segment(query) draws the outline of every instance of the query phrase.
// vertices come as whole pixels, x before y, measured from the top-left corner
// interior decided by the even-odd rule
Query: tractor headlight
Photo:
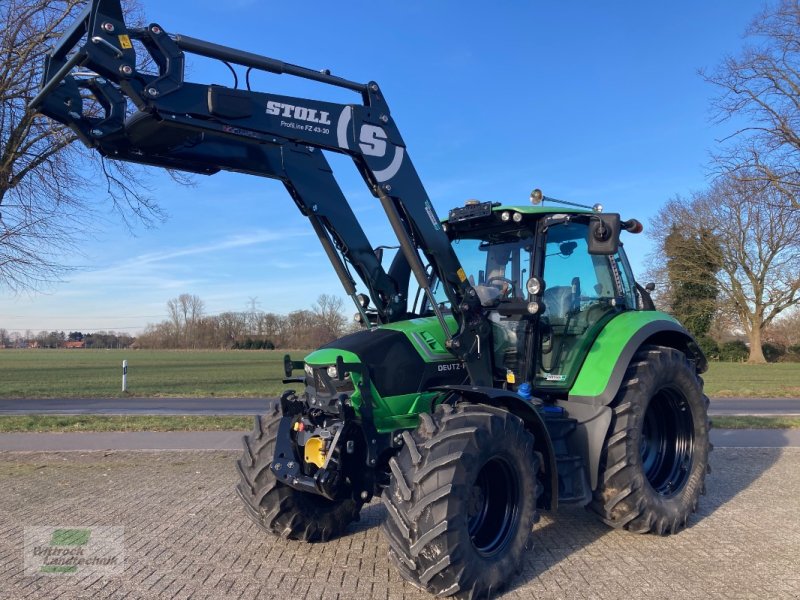
[[[530,296],[536,296],[542,293],[544,286],[544,282],[537,277],[531,277],[526,284],[526,288]]]
[[[508,211],[503,211],[501,214],[501,220],[504,222],[508,222],[511,218],[511,213]]]
[[[330,365],[332,366],[327,367],[327,375],[332,379],[337,379],[338,377],[338,371],[336,366],[334,365]]]
[[[531,314],[535,314],[539,313],[542,307],[541,303],[536,301],[535,301],[528,303],[527,308],[528,313]]]
[[[515,212],[512,217],[514,222],[518,223],[521,222],[522,218],[522,214],[517,212]]]

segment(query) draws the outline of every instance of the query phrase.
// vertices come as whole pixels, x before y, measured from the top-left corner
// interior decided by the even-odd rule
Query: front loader
[[[378,84],[361,83],[182,35],[169,35],[158,23],[137,29],[126,27],[119,0],[94,0],[46,57],[41,89],[29,107],[71,128],[82,142],[108,158],[209,175],[225,170],[279,179],[314,230],[355,308],[363,330],[327,344],[299,361],[285,358],[287,390],[270,413],[256,418],[254,431],[244,439],[237,490],[249,515],[264,529],[286,538],[317,542],[345,534],[364,504],[380,495],[387,514],[383,526],[390,558],[406,580],[421,588],[442,596],[487,597],[507,584],[524,559],[539,512],[572,503],[586,506],[611,526],[641,533],[672,534],[685,527],[703,491],[709,453],[707,403],[700,376],[707,364],[695,341],[675,319],[654,309],[647,291],[636,283],[619,239],[622,231],[638,233],[642,225],[613,213],[554,200],[535,190],[528,206],[469,201],[440,219],[427,195]],[[184,64],[187,52],[256,70],[304,78],[355,92],[354,103],[344,104],[270,94],[234,86],[186,82]],[[385,268],[381,249],[373,249],[334,177],[323,152],[348,154],[385,212],[401,250]],[[149,53],[156,72],[144,72],[137,63],[137,51]],[[357,293],[357,277],[368,293]]]

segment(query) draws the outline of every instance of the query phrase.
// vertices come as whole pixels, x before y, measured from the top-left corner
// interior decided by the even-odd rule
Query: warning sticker
[[[457,275],[460,281],[463,282],[467,279],[466,275],[463,269],[464,268],[459,268],[457,272]]]
[[[128,35],[124,34],[118,36],[119,42],[120,42],[120,46],[124,49],[130,49],[132,48],[132,44]]]

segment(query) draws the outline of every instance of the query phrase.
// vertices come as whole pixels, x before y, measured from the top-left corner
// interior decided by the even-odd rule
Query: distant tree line
[[[136,337],[129,334],[110,331],[87,333],[72,331],[67,334],[63,331],[12,332],[0,327],[0,348],[59,348],[80,347],[90,349],[140,348],[159,349],[304,349],[318,347],[359,328],[343,314],[343,302],[340,298],[325,294],[321,295],[310,309],[297,310],[285,315],[258,310],[254,298],[249,310],[239,312],[229,311],[214,315],[205,315],[205,303],[196,295],[183,294],[166,302],[168,319],[156,324],[148,324],[143,333]]]
[[[241,312],[228,311],[215,315],[205,315],[205,303],[197,295],[182,294],[166,302],[168,319],[156,324],[149,324],[136,340],[136,347],[156,349],[265,349],[310,348],[318,347],[339,337],[353,329],[342,312],[343,302],[340,298],[325,294],[320,296],[310,310],[302,309],[283,315],[257,310],[253,300],[249,309]]]
[[[67,334],[63,331],[42,331],[35,333],[29,330],[23,333],[17,332],[10,332],[4,328],[0,328],[0,348],[41,348],[52,349],[68,347],[68,342],[81,342],[83,348],[108,349],[129,348],[134,342],[135,338],[129,334],[111,331],[101,331],[85,334],[76,330]]]

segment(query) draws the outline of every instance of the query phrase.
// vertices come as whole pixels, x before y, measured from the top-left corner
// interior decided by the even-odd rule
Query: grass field
[[[800,363],[777,363],[760,365],[714,362],[710,364],[708,372],[703,375],[705,382],[705,392],[711,397],[762,397],[766,398],[793,397],[800,397]]]
[[[160,351],[138,350],[0,350],[0,398],[99,397],[121,397],[121,366],[123,358],[128,360],[128,395],[145,397],[216,396],[245,397],[276,396],[286,387],[282,384],[284,351]],[[714,397],[800,397],[800,363],[753,365],[730,363],[712,363],[705,377],[707,395]],[[308,351],[291,351],[294,360],[300,360]]]
[[[122,360],[128,360],[128,395],[144,397],[193,396],[253,397],[278,395],[286,386],[282,385],[284,351],[160,351],[138,350],[0,350],[0,398],[101,397],[124,397],[121,390]],[[308,351],[292,351],[294,360],[300,360]]]

